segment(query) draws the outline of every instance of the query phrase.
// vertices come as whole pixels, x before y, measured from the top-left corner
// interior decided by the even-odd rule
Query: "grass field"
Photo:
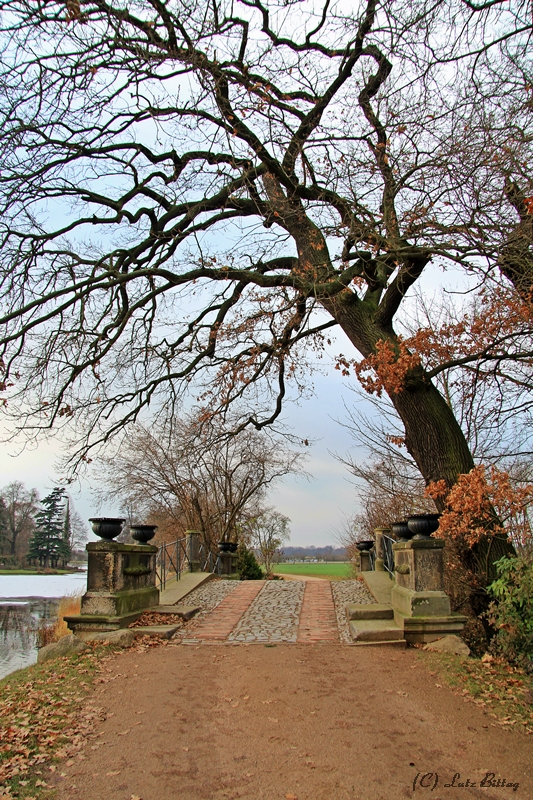
[[[281,563],[273,566],[273,571],[278,574],[308,575],[308,576],[328,578],[332,580],[341,580],[353,577],[351,564],[348,562],[333,562],[331,563]]]
[[[31,569],[0,569],[0,575],[62,575],[75,573],[77,570],[68,569],[64,570],[58,569],[41,570]]]

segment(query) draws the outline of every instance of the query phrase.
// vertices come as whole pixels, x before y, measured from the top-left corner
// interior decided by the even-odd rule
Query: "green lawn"
[[[306,575],[327,578],[334,580],[339,580],[353,577],[352,568],[350,562],[333,562],[329,563],[281,563],[273,566],[274,573],[283,574]]]
[[[56,575],[73,574],[76,570],[67,569],[62,571],[61,569],[44,571],[45,570],[27,569],[0,569],[0,575]]]

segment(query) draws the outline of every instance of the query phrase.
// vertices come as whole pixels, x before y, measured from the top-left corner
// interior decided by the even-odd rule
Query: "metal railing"
[[[190,571],[190,565],[187,552],[187,538],[184,537],[175,541],[161,545],[158,550],[156,558],[156,575],[158,588],[163,591],[167,581],[173,578],[180,579],[182,571]]]
[[[382,543],[383,563],[385,571],[387,571],[391,579],[395,579],[394,558],[394,553],[392,546],[395,540],[391,537],[383,533],[381,539]]]
[[[200,545],[199,550],[200,567],[201,571],[221,575],[221,561],[219,553],[215,553],[211,550],[210,550],[206,544],[202,542]]]
[[[179,580],[183,572],[190,572],[193,568],[193,560],[191,556],[193,549],[190,537],[185,537],[159,546],[156,558],[156,579],[158,588],[164,591],[167,581],[175,578]],[[211,572],[215,574],[220,574],[221,570],[220,556],[209,549],[205,543],[198,542],[196,568],[203,572]]]

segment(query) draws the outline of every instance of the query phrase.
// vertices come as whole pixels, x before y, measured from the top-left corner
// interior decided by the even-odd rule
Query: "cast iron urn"
[[[399,521],[393,523],[391,527],[393,536],[397,541],[402,542],[406,542],[412,539],[415,533],[410,530],[406,521]]]
[[[130,525],[130,532],[133,539],[140,544],[144,544],[148,542],[153,539],[158,526],[156,525],[141,525]]]
[[[234,542],[219,541],[218,544],[219,551],[223,553],[228,552],[233,553],[237,551],[238,544]]]
[[[359,551],[362,552],[369,551],[373,548],[375,544],[373,540],[364,540],[362,541],[356,542],[356,546]]]
[[[123,524],[125,520],[122,518],[108,518],[105,517],[101,518],[90,518],[89,521],[92,525],[92,529],[95,534],[101,538],[108,540],[113,540],[121,533]]]
[[[408,527],[412,533],[415,540],[426,539],[430,538],[432,533],[433,533],[439,528],[439,514],[426,514],[424,515],[414,515],[409,517],[407,521]]]

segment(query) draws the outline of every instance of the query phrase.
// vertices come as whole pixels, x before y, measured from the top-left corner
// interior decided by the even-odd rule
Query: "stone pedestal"
[[[82,597],[80,615],[65,617],[68,627],[75,633],[83,631],[106,631],[125,627],[143,611],[159,604],[159,591],[156,586],[156,556],[158,548],[151,545],[130,545],[112,541],[103,540],[87,544],[86,549],[88,553],[87,592]]]
[[[201,572],[200,549],[200,541],[201,531],[187,530],[185,533],[187,538],[186,547],[187,558],[191,572]]]
[[[355,555],[352,560],[353,565],[356,573],[371,571],[372,567],[370,557],[370,551],[357,551]]]
[[[403,626],[405,638],[408,642],[429,642],[451,633],[459,633],[463,628],[467,617],[451,612],[449,597],[444,591],[443,560],[444,540],[430,538],[395,543],[393,547],[395,558],[395,569],[396,583],[391,592],[391,603],[396,624]]]
[[[375,539],[375,571],[385,571],[384,562],[383,535],[391,536],[391,528],[387,527],[382,527],[374,529]]]
[[[236,566],[238,557],[237,553],[223,552],[219,552],[220,568],[220,573],[221,577],[233,577],[237,575],[237,571]]]

